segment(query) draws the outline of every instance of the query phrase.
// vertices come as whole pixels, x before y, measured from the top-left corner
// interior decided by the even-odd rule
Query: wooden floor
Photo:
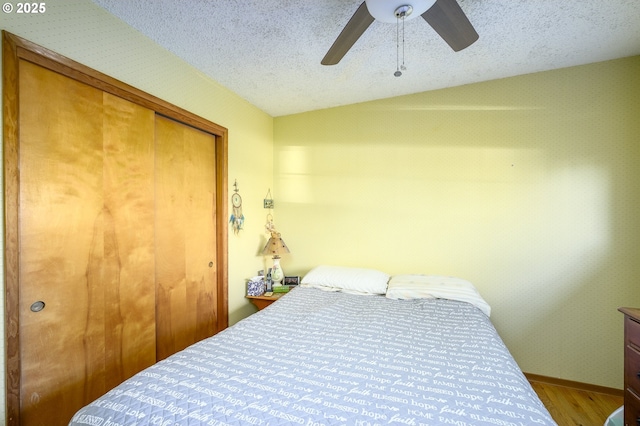
[[[604,393],[588,391],[559,385],[535,381],[530,379],[530,383],[552,416],[559,426],[602,426],[610,415],[623,404],[623,397]]]

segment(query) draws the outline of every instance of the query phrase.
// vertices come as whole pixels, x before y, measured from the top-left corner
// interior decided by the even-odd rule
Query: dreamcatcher
[[[244,216],[242,212],[242,199],[238,191],[237,179],[234,183],[234,192],[231,197],[232,207],[232,213],[230,219],[234,233],[238,234],[243,227],[244,221]]]

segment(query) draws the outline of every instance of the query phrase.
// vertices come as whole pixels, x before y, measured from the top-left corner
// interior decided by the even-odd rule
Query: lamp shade
[[[271,232],[271,236],[269,239],[262,252],[263,255],[269,255],[278,256],[282,254],[290,253],[290,251],[285,243],[281,237],[281,234],[277,232]]]
[[[397,19],[395,15],[395,12],[399,7],[407,5],[411,6],[413,10],[411,14],[404,19],[409,20],[417,17],[421,15],[435,4],[435,0],[365,0],[366,5],[370,15],[380,22],[395,23]]]

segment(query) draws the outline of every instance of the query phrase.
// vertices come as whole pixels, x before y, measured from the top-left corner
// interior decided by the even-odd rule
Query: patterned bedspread
[[[388,424],[425,425],[555,425],[486,316],[477,308],[467,303],[439,299],[393,300],[380,296],[366,296],[327,292],[310,288],[296,288],[277,302],[211,338],[202,341],[141,372],[76,413],[70,424],[103,426],[128,425],[239,425],[384,425]]]

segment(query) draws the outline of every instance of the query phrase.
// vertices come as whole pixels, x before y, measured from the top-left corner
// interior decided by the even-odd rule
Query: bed
[[[469,291],[447,278],[439,277],[431,290],[426,291],[433,276],[395,276],[381,289],[369,294],[366,280],[348,288],[307,280],[271,305],[218,334],[195,344],[144,370],[77,412],[70,425],[285,425],[380,425],[384,424],[431,425],[556,425],[531,387],[496,331],[489,318],[490,308],[473,288]],[[329,276],[340,282],[342,275],[333,268]]]

